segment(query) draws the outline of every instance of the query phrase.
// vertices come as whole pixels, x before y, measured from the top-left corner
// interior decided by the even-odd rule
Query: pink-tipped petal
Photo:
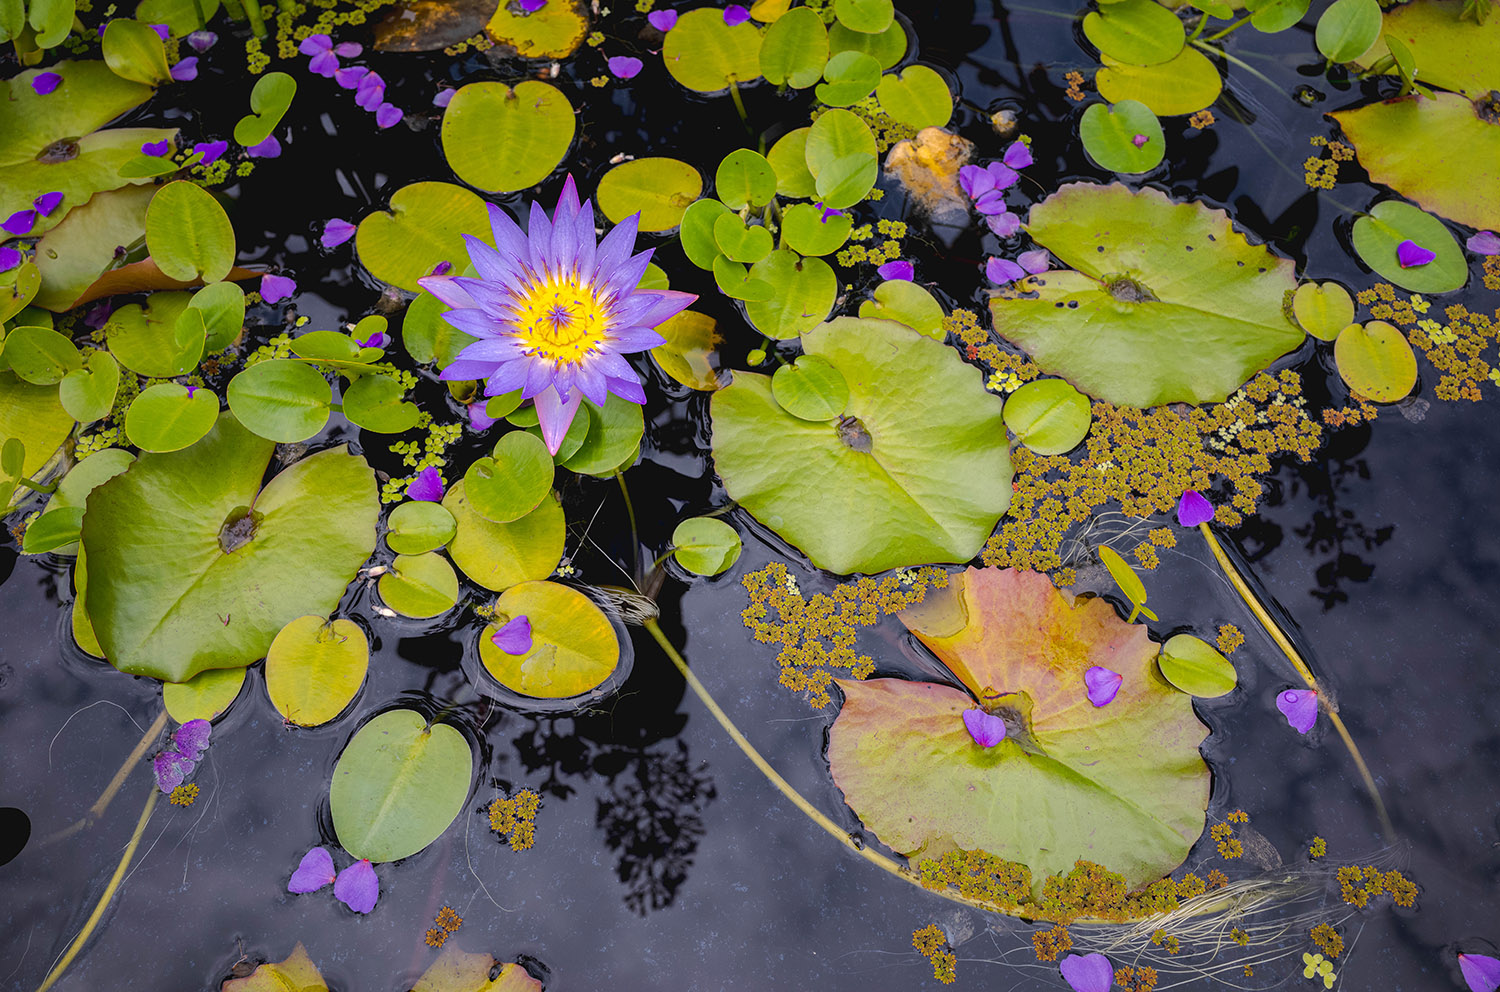
[[[208,30],[200,29],[189,34],[186,39],[190,47],[201,55],[213,47],[218,41],[217,34]]]
[[[313,34],[304,39],[299,45],[298,50],[303,55],[313,56],[321,52],[330,50],[333,46],[331,38],[325,34]]]
[[[1084,682],[1088,699],[1096,708],[1105,706],[1114,700],[1123,682],[1123,676],[1102,666],[1093,666],[1084,673]]]
[[[348,241],[356,232],[356,225],[340,218],[332,218],[326,222],[320,240],[322,247],[326,249],[331,249]]]
[[[317,846],[307,852],[292,875],[287,886],[288,891],[297,894],[303,894],[318,890],[335,881],[336,876],[331,855],[324,847]]]
[[[334,884],[334,896],[355,912],[363,914],[369,913],[377,903],[379,895],[379,885],[378,878],[369,860],[365,859],[355,862],[337,874]]]
[[[962,718],[966,728],[973,740],[979,745],[985,748],[996,747],[1006,737],[1006,726],[1001,718],[977,708],[963,710]]]
[[[1010,169],[1017,170],[1031,166],[1034,161],[1030,148],[1023,142],[1017,139],[1006,150],[1003,156],[1003,162]]]
[[[1050,267],[1050,253],[1044,249],[1038,249],[1021,253],[1016,260],[1027,273],[1035,275],[1047,272]]]
[[[1316,690],[1307,689],[1289,689],[1278,695],[1276,702],[1277,708],[1287,720],[1288,724],[1300,734],[1306,735],[1315,725],[1318,707]]]
[[[1500,987],[1500,959],[1485,955],[1460,953],[1458,959],[1462,975],[1472,992],[1496,992]]]
[[[1108,992],[1114,986],[1112,965],[1106,956],[1100,953],[1093,953],[1085,955],[1070,954],[1060,962],[1060,972],[1074,992]]]
[[[491,638],[492,643],[503,652],[515,656],[525,655],[531,651],[533,643],[532,627],[528,617],[520,614],[510,620],[493,634]]]
[[[1180,525],[1186,527],[1193,527],[1212,521],[1215,512],[1211,503],[1202,495],[1195,491],[1187,490],[1181,495],[1177,510],[1177,518]]]
[[[986,223],[990,230],[998,237],[1006,238],[1014,235],[1019,231],[1021,224],[1019,216],[1007,210],[998,214],[986,216]]]

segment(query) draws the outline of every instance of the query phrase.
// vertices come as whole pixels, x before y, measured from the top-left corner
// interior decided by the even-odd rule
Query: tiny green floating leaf
[[[1363,325],[1350,323],[1339,334],[1334,345],[1334,355],[1340,377],[1354,393],[1369,400],[1385,403],[1398,401],[1408,395],[1416,385],[1418,373],[1415,355],[1406,337],[1398,328],[1384,321],[1374,320]]]
[[[447,612],[456,604],[459,590],[457,575],[445,557],[435,552],[428,552],[417,555],[398,555],[378,581],[378,589],[381,599],[392,609],[403,616],[419,619],[429,619]]]
[[[1334,341],[1343,329],[1354,321],[1355,313],[1354,299],[1341,285],[1331,282],[1306,283],[1298,287],[1293,297],[1293,313],[1298,323],[1308,334],[1325,341]]]
[[[723,520],[713,517],[695,517],[680,522],[674,529],[671,539],[673,557],[687,570],[700,576],[714,576],[728,570],[738,559],[742,549],[742,542],[737,531]]]
[[[265,141],[279,124],[290,106],[297,90],[296,80],[285,72],[273,71],[260,77],[253,87],[250,98],[251,113],[238,121],[233,132],[234,140],[241,146],[252,147]]]
[[[1005,425],[1031,450],[1042,455],[1059,455],[1072,450],[1086,437],[1091,423],[1091,405],[1087,397],[1061,379],[1042,379],[1023,384],[1005,401],[1004,414]]]
[[[1179,634],[1168,639],[1162,647],[1157,663],[1163,677],[1183,692],[1199,698],[1212,698],[1224,695],[1233,690],[1237,684],[1237,676],[1233,664],[1212,646],[1193,635]]]
[[[1113,105],[1094,103],[1086,109],[1080,122],[1079,131],[1085,150],[1103,168],[1117,173],[1134,174],[1148,172],[1161,163],[1165,152],[1165,141],[1160,121],[1147,105],[1134,100],[1125,100]]]
[[[456,533],[456,522],[452,514],[440,504],[424,500],[404,502],[393,510],[387,522],[386,543],[392,550],[402,555],[417,555],[443,547],[451,541]]]

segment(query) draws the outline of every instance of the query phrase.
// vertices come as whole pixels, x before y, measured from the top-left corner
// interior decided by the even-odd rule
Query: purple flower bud
[[[442,108],[446,108],[453,98],[457,91],[451,87],[446,87],[438,92],[433,98],[432,102],[435,107]]]
[[[24,235],[30,233],[35,224],[37,217],[36,211],[31,208],[14,213],[0,225],[7,232],[14,235]]]
[[[486,431],[497,422],[498,418],[489,417],[485,412],[486,402],[475,402],[466,407],[471,427],[478,432]]]
[[[356,90],[360,82],[370,71],[366,66],[349,66],[337,69],[333,76],[336,83],[343,89]]]
[[[30,81],[35,92],[39,95],[48,95],[57,89],[63,81],[63,77],[58,72],[46,71],[38,74]]]
[[[198,58],[194,56],[189,56],[179,60],[170,70],[170,76],[174,81],[183,82],[195,80],[198,75]]]
[[[677,12],[673,10],[652,11],[646,17],[652,27],[664,33],[669,31],[676,26],[679,16]]]
[[[188,45],[200,54],[205,53],[217,43],[218,37],[216,33],[205,29],[200,29],[189,34],[186,39]]]
[[[637,75],[643,69],[643,62],[638,58],[627,56],[614,56],[607,60],[609,71],[619,79],[628,80]]]
[[[277,138],[273,135],[268,135],[264,140],[246,149],[247,155],[252,158],[278,158],[282,152],[282,148]]]
[[[1460,953],[1458,959],[1462,975],[1472,992],[1496,992],[1500,987],[1500,959],[1485,955]]]
[[[1144,146],[1149,140],[1147,136],[1143,134],[1136,134],[1132,139],[1132,143],[1135,147],[1140,148]]]
[[[55,191],[42,194],[33,201],[33,207],[41,217],[48,217],[54,212],[64,199],[64,193]]]
[[[911,262],[903,260],[895,260],[883,264],[877,268],[877,272],[884,280],[898,280],[911,281],[914,277],[914,267]]]
[[[1184,492],[1180,498],[1177,510],[1177,518],[1180,525],[1186,527],[1194,527],[1211,521],[1214,516],[1214,509],[1210,502],[1203,496],[1195,491],[1189,490]]]
[[[406,497],[413,500],[439,502],[443,498],[444,492],[443,482],[440,474],[434,466],[427,466],[420,471],[408,485],[406,491]]]
[[[24,256],[19,250],[8,246],[0,246],[0,273],[8,272],[22,264]]]
[[[323,248],[331,249],[349,240],[356,232],[356,226],[345,220],[338,218],[333,218],[326,222],[320,241]]]
[[[1467,240],[1466,247],[1471,251],[1485,256],[1500,254],[1500,237],[1493,232],[1487,230],[1478,232]]]
[[[313,56],[321,52],[330,50],[333,46],[331,38],[325,34],[313,34],[304,39],[299,45],[298,50],[303,55]]]
[[[1108,992],[1114,986],[1112,965],[1105,955],[1097,952],[1085,955],[1070,954],[1062,960],[1059,967],[1062,975],[1074,992]]]
[[[977,708],[963,710],[962,718],[966,728],[975,742],[986,749],[997,746],[1006,736],[1006,728],[1003,720],[999,717]]]
[[[986,222],[989,228],[996,236],[1004,238],[1012,236],[1019,231],[1021,223],[1018,215],[1007,210],[997,214],[986,216]]]
[[[268,304],[275,304],[293,295],[297,289],[295,281],[289,277],[269,273],[262,276],[260,287],[260,294],[264,302]]]
[[[1003,156],[1004,164],[1011,169],[1017,170],[1031,166],[1034,160],[1029,148],[1024,142],[1016,140],[1006,150]]]
[[[1315,723],[1318,709],[1316,690],[1308,689],[1289,689],[1278,695],[1276,702],[1277,707],[1292,728],[1305,735],[1311,730]]]
[[[325,49],[314,54],[309,60],[308,69],[315,74],[331,79],[340,66],[339,59],[332,49]]]
[[[741,5],[735,4],[725,8],[723,15],[724,24],[731,26],[735,26],[746,22],[750,16],[748,9]]]
[[[394,126],[404,118],[404,110],[388,102],[384,102],[379,105],[375,112],[376,123],[379,128],[384,129]]]
[[[1093,666],[1084,673],[1084,681],[1088,698],[1096,708],[1105,706],[1114,700],[1123,682],[1123,676],[1102,666]]]
[[[223,155],[228,149],[228,143],[225,139],[208,142],[199,142],[194,145],[194,153],[201,153],[203,157],[200,164],[207,165],[215,161]]]
[[[1038,249],[1022,253],[1016,258],[1021,267],[1028,273],[1035,275],[1047,272],[1050,267],[1050,256],[1048,251],[1044,249]]]
[[[351,58],[358,57],[362,52],[362,47],[359,43],[347,42],[338,44],[334,49],[335,53],[342,58]]]
[[[1435,252],[1424,248],[1410,240],[1403,240],[1397,247],[1397,256],[1401,269],[1423,266],[1428,264],[1434,260],[1436,256]]]
[[[302,859],[298,867],[294,872],[287,886],[289,892],[302,894],[318,890],[335,881],[335,873],[330,853],[324,848],[320,846],[311,849]]]
[[[354,863],[338,874],[334,883],[334,896],[355,912],[363,914],[369,913],[375,907],[379,894],[378,878],[369,860],[365,859]]]
[[[529,14],[534,13],[542,9],[546,4],[548,0],[519,0],[519,5],[523,11]]]
[[[159,36],[162,42],[168,41],[170,36],[170,30],[168,25],[164,24],[153,24],[149,26]]]
[[[525,655],[531,651],[533,643],[532,627],[527,616],[521,615],[513,618],[495,632],[491,638],[493,644],[502,651],[513,656]]]
[[[987,279],[995,285],[1004,285],[1024,277],[1027,273],[1017,263],[1000,257],[991,257],[986,262],[985,271]]]
[[[142,145],[140,150],[145,155],[151,157],[162,157],[168,154],[169,148],[169,139],[163,139],[157,142],[149,142]]]

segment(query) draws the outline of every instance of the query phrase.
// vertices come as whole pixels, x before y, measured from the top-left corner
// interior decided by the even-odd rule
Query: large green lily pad
[[[1304,335],[1283,313],[1283,295],[1295,288],[1294,263],[1249,242],[1232,227],[1227,214],[1195,202],[1175,203],[1153,188],[1134,192],[1122,185],[1069,184],[1032,209],[1027,227],[1031,237],[1075,270],[1050,272],[1023,280],[1017,286],[1034,298],[992,297],[991,305],[996,331],[1025,350],[1044,371],[1062,376],[1091,396],[1121,405],[1145,407],[1174,402],[1220,402],[1251,376],[1300,344]]]
[[[870,572],[930,562],[961,562],[973,558],[1009,504],[1011,472],[999,397],[984,391],[979,370],[962,362],[955,351],[894,321],[840,317],[802,335],[805,353],[827,360],[848,382],[849,398],[840,418],[819,422],[800,419],[776,403],[768,376],[740,372],[711,398],[715,466],[731,497],[823,568],[839,573]]]
[[[839,681],[846,699],[830,733],[829,758],[834,778],[853,809],[881,841],[903,854],[937,857],[952,849],[980,850],[1029,866],[1037,889],[1048,875],[1067,871],[1081,858],[1121,873],[1132,888],[1157,880],[1181,864],[1203,828],[1211,776],[1197,749],[1209,731],[1193,714],[1191,698],[1164,682],[1153,665],[1158,650],[1142,626],[1125,624],[1102,598],[1076,601],[1054,588],[1048,576],[1018,570],[968,569],[950,592],[966,620],[956,632],[943,632],[931,608],[901,615],[915,634],[948,667],[963,687],[901,680]],[[980,746],[967,731],[961,714],[981,701],[1007,724],[1007,737],[991,749]],[[1086,696],[1084,673],[1097,664],[1123,676],[1114,701],[1096,708]]]
[[[1456,91],[1476,99],[1493,90],[1500,90],[1500,18],[1488,17],[1482,25],[1462,16],[1465,0],[1416,0],[1385,11],[1382,35],[1359,59],[1359,66],[1365,67],[1390,54],[1385,35],[1394,36],[1409,49],[1420,72],[1420,81],[1423,85]]]
[[[379,507],[374,476],[364,458],[350,454],[341,446],[316,453],[287,468],[261,488],[275,444],[250,433],[226,412],[203,440],[181,451],[143,455],[128,470],[98,487],[90,496],[82,527],[82,545],[90,563],[85,608],[107,658],[121,671],[180,683],[207,669],[244,666],[262,658],[282,627],[300,616],[332,613],[352,576],[374,548]]]

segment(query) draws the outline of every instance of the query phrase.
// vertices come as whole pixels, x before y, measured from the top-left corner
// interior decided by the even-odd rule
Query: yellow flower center
[[[610,324],[605,303],[591,286],[570,274],[537,281],[524,288],[515,298],[516,315],[513,321],[520,330],[518,336],[530,354],[539,356],[557,365],[568,363],[581,364],[590,355],[602,348]]]

